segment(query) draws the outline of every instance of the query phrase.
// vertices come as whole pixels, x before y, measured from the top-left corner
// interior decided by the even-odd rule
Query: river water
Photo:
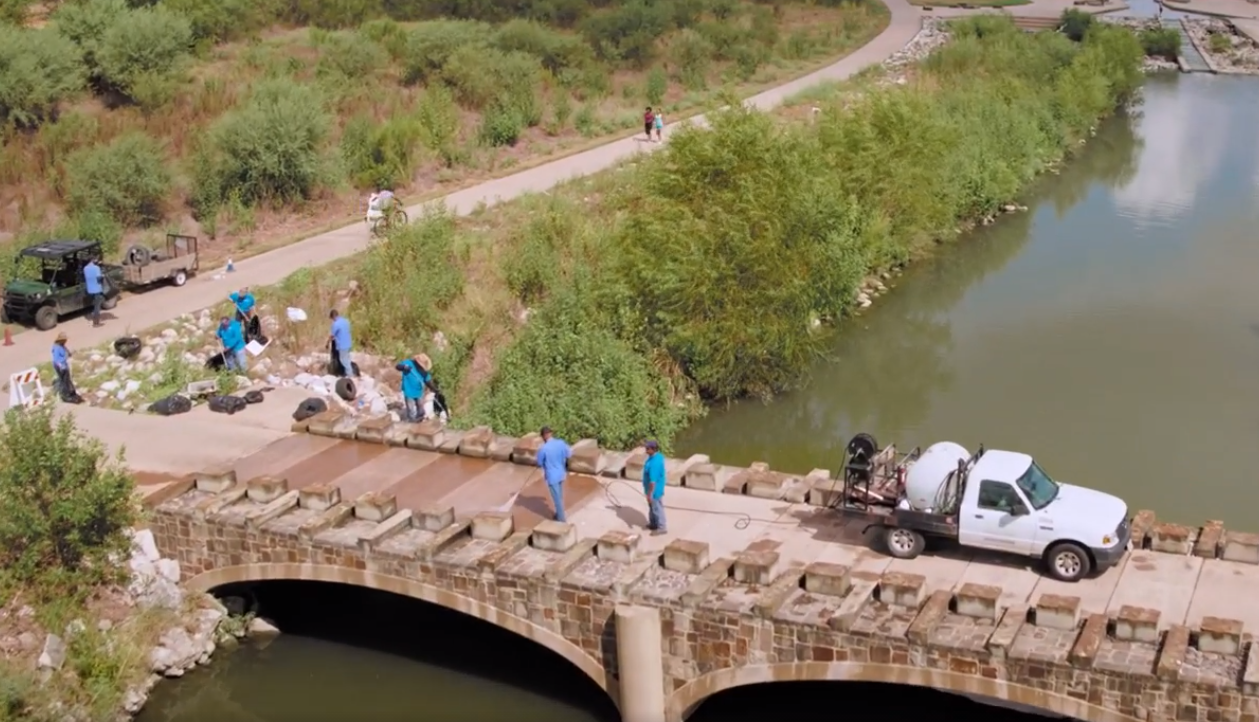
[[[1022,199],[1030,212],[1005,216],[908,271],[866,314],[841,326],[832,354],[817,364],[806,387],[769,404],[745,403],[714,411],[681,440],[680,453],[706,452],[718,463],[741,464],[761,459],[783,470],[837,469],[846,439],[860,430],[908,446],[944,441],[1028,451],[1055,477],[1121,494],[1131,505],[1193,524],[1211,518],[1259,531],[1259,504],[1253,504],[1259,461],[1259,222],[1259,81],[1199,75],[1150,79],[1140,115],[1109,120],[1079,158]],[[285,583],[261,588],[258,599],[288,633],[263,648],[248,645],[178,683],[161,685],[138,722],[315,722],[347,719],[479,722],[507,715],[522,722],[616,722],[605,698],[580,673],[520,637],[424,604],[350,588]],[[1017,720],[1020,716],[929,691],[858,685],[773,685],[726,692],[700,708],[692,722],[732,722],[784,713],[817,717],[837,708],[862,707],[919,719]]]

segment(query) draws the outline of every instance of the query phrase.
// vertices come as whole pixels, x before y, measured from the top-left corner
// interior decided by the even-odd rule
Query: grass
[[[54,232],[73,235],[116,235],[110,246],[123,247],[132,242],[156,243],[167,229],[214,238],[201,246],[208,264],[259,252],[360,217],[364,187],[374,180],[355,173],[343,156],[348,127],[413,123],[431,92],[431,83],[407,84],[405,59],[385,59],[401,51],[395,40],[422,24],[381,21],[354,31],[272,27],[248,39],[203,47],[169,101],[155,108],[126,105],[113,107],[96,96],[62,104],[59,120],[32,130],[9,132],[0,160],[0,231],[16,232],[19,245]],[[640,125],[641,107],[654,100],[673,121],[711,103],[718,93],[732,89],[745,94],[807,73],[864,44],[886,26],[889,16],[882,4],[784,3],[773,13],[755,66],[726,58],[738,49],[722,51],[690,29],[665,33],[653,42],[659,58],[642,67],[604,62],[584,78],[543,71],[536,88],[541,116],[511,144],[489,145],[482,132],[487,110],[468,97],[453,110],[454,136],[437,147],[430,137],[406,140],[407,157],[389,183],[407,201],[422,200],[624,136]],[[290,203],[253,202],[228,195],[211,210],[197,210],[199,146],[217,121],[239,109],[255,86],[270,77],[316,90],[332,122],[318,149],[323,162],[319,181],[306,198]],[[161,219],[146,229],[99,222],[86,229],[83,215],[66,204],[72,196],[75,154],[104,147],[135,129],[158,141],[173,179],[159,205]],[[740,27],[764,23],[766,8],[747,2],[729,3],[729,25]],[[576,38],[576,31],[550,30],[551,37]],[[444,83],[459,91],[461,80],[447,78]]]

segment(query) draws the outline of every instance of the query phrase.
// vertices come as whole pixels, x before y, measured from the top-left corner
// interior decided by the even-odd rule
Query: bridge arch
[[[1067,696],[1017,684],[949,671],[897,665],[851,662],[801,662],[755,665],[716,670],[689,682],[672,693],[667,702],[667,722],[682,722],[705,700],[720,692],[738,687],[762,683],[832,681],[871,682],[910,685],[967,695],[983,696],[998,701],[1007,701],[1088,722],[1139,722],[1134,718]]]
[[[237,583],[279,581],[304,581],[343,584],[392,593],[437,605],[498,626],[533,641],[560,656],[595,682],[619,708],[616,685],[609,685],[608,677],[602,665],[579,647],[558,634],[495,607],[443,589],[405,578],[339,566],[298,563],[253,563],[217,568],[194,576],[185,582],[185,588],[195,592],[208,593],[219,587]]]

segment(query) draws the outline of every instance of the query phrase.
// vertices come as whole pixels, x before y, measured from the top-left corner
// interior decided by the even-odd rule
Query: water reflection
[[[1252,280],[1259,256],[1253,230],[1259,214],[1252,182],[1259,164],[1252,130],[1259,125],[1259,82],[1237,77],[1174,76],[1149,82],[1141,116],[1111,120],[1068,171],[1041,184],[1026,202],[1032,212],[1006,217],[909,272],[896,290],[861,318],[841,327],[832,358],[815,369],[810,385],[771,404],[746,403],[715,411],[680,440],[681,454],[704,452],[723,464],[764,460],[783,469],[836,468],[845,441],[855,431],[873,431],[882,441],[916,445],[943,439],[1030,451],[1054,474],[1123,495],[1136,507],[1150,506],[1189,521],[1212,518],[1259,527],[1246,470],[1259,464],[1259,372],[1259,285]]]

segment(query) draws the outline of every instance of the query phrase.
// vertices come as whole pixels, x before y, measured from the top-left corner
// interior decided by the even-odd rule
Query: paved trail
[[[85,349],[106,343],[128,331],[137,332],[224,301],[228,293],[242,286],[262,286],[278,282],[299,268],[323,265],[366,248],[370,235],[364,223],[358,223],[241,261],[234,273],[215,280],[209,271],[180,288],[160,288],[141,295],[124,298],[103,328],[92,328],[87,318],[76,318],[63,323],[56,329],[68,333],[71,348]],[[632,138],[617,141],[448,195],[442,200],[457,214],[467,214],[479,205],[507,201],[528,193],[544,191],[569,179],[599,172],[637,153],[654,151],[661,146]],[[750,98],[747,103],[762,109],[774,108],[790,96],[822,81],[846,79],[864,68],[881,62],[905,46],[920,29],[920,11],[905,0],[883,0],[891,12],[891,20],[886,30],[866,45],[828,67]],[[31,330],[14,337],[14,347],[0,347],[0,370],[6,376],[47,360],[55,333]],[[422,211],[422,205],[407,209],[412,216]],[[316,308],[312,317],[319,324],[323,317]],[[703,122],[702,116],[681,122]]]

